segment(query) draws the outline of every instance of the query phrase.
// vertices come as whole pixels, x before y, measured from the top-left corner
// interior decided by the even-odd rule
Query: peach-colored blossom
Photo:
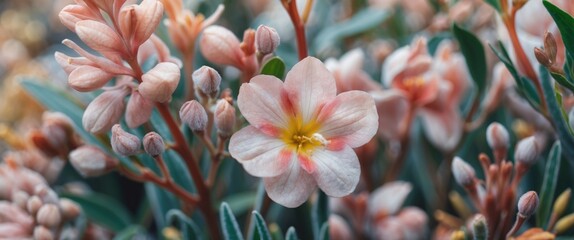
[[[352,90],[371,91],[382,90],[382,86],[377,83],[362,69],[365,56],[364,52],[360,49],[356,48],[346,53],[338,60],[331,58],[326,60],[325,63],[326,67],[333,73],[336,81],[338,93]]]
[[[241,50],[239,40],[232,32],[225,28],[220,26],[210,26],[204,30],[200,42],[200,49],[204,57],[208,60],[214,63],[224,65],[230,65],[238,68],[242,68],[242,59],[244,54]]]
[[[251,125],[240,130],[231,137],[229,149],[231,155],[239,161],[249,174],[263,178],[267,193],[275,202],[288,207],[296,207],[303,204],[318,185],[328,196],[339,197],[347,195],[353,191],[358,183],[360,175],[360,166],[356,155],[352,149],[367,143],[376,133],[378,117],[372,96],[360,91],[350,91],[337,95],[336,83],[332,75],[320,61],[312,57],[308,57],[295,65],[287,75],[284,83],[273,76],[261,75],[255,77],[241,86],[238,97],[238,105],[242,114]]]
[[[180,79],[180,70],[178,66],[170,62],[162,62],[157,65],[142,76],[142,82],[139,86],[138,90],[145,99],[152,101],[161,103],[170,101],[173,93],[177,87]]]
[[[130,92],[127,87],[121,87],[106,91],[94,99],[87,107],[82,118],[83,127],[88,131],[94,133],[101,133],[110,130],[112,126],[120,120],[125,107],[124,99]]]

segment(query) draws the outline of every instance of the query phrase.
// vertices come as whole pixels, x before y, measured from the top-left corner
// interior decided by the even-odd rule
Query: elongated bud
[[[36,226],[33,233],[34,237],[35,240],[53,240],[54,238],[53,234],[49,229],[44,226]]]
[[[524,164],[527,166],[531,166],[537,161],[539,153],[543,150],[541,144],[537,142],[536,136],[531,136],[521,140],[517,145],[515,151],[514,158],[516,163]]]
[[[80,5],[76,4],[71,4],[66,6],[61,10],[59,14],[59,18],[62,24],[75,33],[75,26],[77,22],[84,20],[95,19],[97,18],[91,10],[85,6]]]
[[[557,44],[555,39],[552,33],[548,32],[547,31],[544,37],[544,49],[546,53],[546,54],[551,62],[554,63],[556,62],[557,50]]]
[[[97,67],[87,65],[76,67],[69,75],[68,80],[69,86],[78,91],[83,92],[88,92],[96,90],[101,88],[109,82],[114,76],[114,75],[107,72]]]
[[[142,76],[142,83],[140,84],[138,89],[142,96],[147,99],[156,102],[164,103],[170,101],[173,93],[177,87],[180,79],[180,71],[179,67],[175,64],[170,62],[162,62],[157,65]]]
[[[191,130],[196,131],[203,131],[207,128],[208,117],[206,112],[204,108],[200,103],[195,100],[191,100],[183,104],[179,112],[181,120],[190,127]]]
[[[529,191],[521,196],[518,202],[518,214],[525,218],[528,218],[536,212],[538,206],[539,200],[537,193],[533,191]]]
[[[537,47],[535,47],[534,50],[534,54],[537,60],[541,65],[546,67],[550,67],[553,65],[552,62],[549,57],[545,51]]]
[[[241,59],[244,54],[240,48],[240,43],[236,36],[232,32],[225,28],[220,26],[209,26],[203,31],[199,46],[204,57],[211,62],[223,65],[231,65],[241,69],[242,63]]]
[[[278,46],[280,41],[279,35],[275,29],[264,25],[260,25],[257,29],[255,38],[256,38],[255,42],[257,51],[264,55],[270,54],[274,52]]]
[[[44,204],[39,210],[36,217],[37,222],[42,225],[49,228],[56,227],[61,223],[61,214],[59,209],[56,205],[52,204]]]
[[[67,221],[70,220],[75,219],[80,214],[81,210],[81,208],[74,202],[70,200],[66,199],[60,199],[59,203],[62,213],[63,219]]]
[[[143,141],[144,148],[146,152],[147,153],[151,156],[153,157],[161,155],[165,150],[165,147],[163,139],[160,135],[155,132],[149,132],[144,136]]]
[[[111,144],[113,150],[117,153],[124,156],[130,156],[139,153],[141,143],[138,137],[134,135],[124,131],[118,123],[112,127],[112,131]]]
[[[553,215],[555,215],[557,217],[561,216],[564,212],[569,203],[571,195],[571,189],[569,188],[562,193],[559,196],[555,201],[553,207]]]
[[[452,172],[455,179],[458,184],[465,187],[474,184],[475,180],[475,170],[467,163],[459,157],[455,157],[452,163]]]
[[[243,51],[246,56],[248,56],[252,55],[256,52],[255,45],[255,39],[256,31],[252,29],[248,29],[244,31],[243,40],[243,41],[240,45],[241,50]]]
[[[42,207],[43,203],[39,196],[33,196],[28,199],[26,209],[31,216],[35,216],[40,208]]]
[[[219,88],[221,83],[221,77],[219,73],[214,69],[207,66],[203,66],[197,70],[192,74],[192,78],[194,82],[196,90],[196,94],[201,98],[209,98],[213,99],[216,98],[219,92]]]
[[[564,217],[557,221],[556,225],[554,229],[554,230],[558,236],[559,235],[573,228],[574,226],[574,213],[573,213]]]
[[[233,132],[234,127],[236,118],[235,113],[235,108],[225,100],[219,100],[217,103],[215,113],[214,112],[215,125],[217,129],[220,136],[226,138],[230,136]]]
[[[129,128],[134,128],[138,127],[144,123],[148,121],[151,116],[154,106],[153,102],[149,101],[143,97],[139,91],[133,90],[131,95],[128,101],[126,109],[125,118],[126,123]]]
[[[74,147],[76,143],[75,143],[73,137],[74,131],[72,121],[69,117],[62,113],[58,112],[44,112],[42,116],[42,126],[41,131],[45,136],[49,136],[48,140],[52,147],[56,148],[69,147]]]
[[[87,45],[91,48],[99,52],[103,55],[110,59],[115,59],[125,50],[122,41],[119,36],[111,27],[106,24],[99,21],[91,20],[83,20],[76,23],[75,30],[79,38]]]
[[[482,215],[478,215],[473,221],[473,231],[474,239],[477,240],[487,239],[488,237],[488,228],[486,220],[484,216]]]
[[[92,133],[101,133],[110,130],[113,125],[119,121],[125,108],[124,98],[129,94],[129,90],[126,88],[120,88],[106,91],[94,99],[87,107],[82,118],[83,128]]]
[[[72,165],[80,174],[86,177],[98,176],[106,173],[114,169],[118,166],[119,162],[118,160],[109,156],[98,148],[93,146],[87,145],[80,147],[70,153],[69,158]]]
[[[501,124],[497,122],[493,122],[488,126],[486,135],[488,144],[489,144],[490,148],[494,150],[501,149],[507,149],[509,144],[509,134],[506,128]]]

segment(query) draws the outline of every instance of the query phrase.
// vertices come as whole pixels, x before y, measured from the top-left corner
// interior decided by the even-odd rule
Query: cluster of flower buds
[[[100,133],[108,131],[114,124],[118,122],[124,112],[128,127],[136,127],[144,123],[149,119],[155,102],[161,103],[170,101],[180,79],[180,61],[172,57],[167,46],[163,41],[153,34],[162,17],[164,8],[160,1],[152,0],[145,0],[138,4],[129,4],[126,0],[108,1],[81,0],[67,6],[61,11],[59,16],[62,23],[70,30],[76,33],[87,46],[102,55],[96,56],[83,49],[71,40],[65,39],[63,43],[78,53],[82,57],[71,57],[59,52],[55,54],[56,60],[69,75],[68,82],[73,89],[83,92],[94,91],[107,85],[112,78],[116,77],[115,86],[104,88],[105,92],[92,101],[88,106],[84,114],[83,121],[84,128],[93,133]],[[141,64],[149,60],[151,56],[156,56],[158,64],[142,73]],[[125,98],[130,95],[126,110]]]
[[[515,149],[514,158],[514,165],[506,159],[509,146],[509,133],[503,125],[495,122],[488,126],[486,135],[488,144],[493,151],[495,159],[494,164],[486,154],[480,154],[479,160],[485,175],[485,181],[479,181],[476,176],[474,168],[459,157],[455,157],[452,163],[452,172],[457,183],[465,189],[472,200],[474,207],[481,213],[483,220],[475,221],[475,226],[468,228],[477,230],[481,236],[488,232],[492,235],[486,235],[497,239],[501,238],[513,236],[525,220],[535,213],[538,205],[538,196],[534,191],[526,192],[518,201],[518,214],[514,227],[511,226],[513,213],[515,208],[516,195],[518,188],[518,183],[527,171],[537,160],[545,145],[546,139],[541,135],[528,137],[518,142]],[[469,209],[460,198],[450,198],[458,212],[466,212],[459,209]],[[449,220],[455,218],[451,216],[445,218],[441,215],[438,220],[443,223],[448,222],[461,222]],[[482,227],[486,221],[487,228]],[[456,224],[449,224],[456,228]]]
[[[200,50],[207,60],[217,64],[232,66],[242,71],[242,82],[246,82],[254,76],[255,76],[265,60],[264,58],[273,54],[279,44],[279,36],[275,29],[270,27],[261,25],[256,30],[248,29],[244,32],[243,42],[240,42],[238,38],[229,30],[220,26],[211,26],[206,28],[203,33],[200,42]]]

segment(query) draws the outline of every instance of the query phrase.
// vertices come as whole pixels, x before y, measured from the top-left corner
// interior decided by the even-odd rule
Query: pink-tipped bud
[[[158,102],[162,103],[170,101],[173,93],[176,89],[180,79],[180,71],[179,67],[175,64],[170,62],[162,62],[157,65],[142,76],[142,83],[140,84],[138,89],[142,96],[147,99],[154,102]]]
[[[451,167],[453,175],[457,183],[462,186],[468,186],[474,184],[475,180],[475,171],[472,167],[472,166],[467,163],[459,157],[455,157],[452,163],[452,167]]]
[[[34,188],[34,194],[40,198],[44,204],[48,203],[53,204],[57,204],[59,199],[57,193],[48,186],[46,185],[39,185]]]
[[[207,128],[208,117],[206,112],[204,108],[200,103],[195,100],[191,100],[183,104],[179,112],[180,118],[183,122],[189,126],[191,130],[196,131],[203,131]]]
[[[59,209],[56,205],[52,204],[44,204],[39,210],[36,217],[37,222],[42,225],[49,228],[57,227],[61,222],[61,214]]]
[[[214,115],[214,122],[220,136],[226,138],[232,135],[235,124],[236,117],[235,114],[235,109],[230,103],[225,100],[219,100],[217,103]]]
[[[61,199],[59,202],[63,217],[63,219],[67,221],[68,220],[75,219],[80,214],[81,210],[81,209],[78,204],[70,200],[66,199]]]
[[[97,147],[91,146],[86,145],[78,148],[70,153],[69,158],[72,165],[80,174],[86,177],[97,176],[104,174],[116,168],[119,164],[118,160],[109,156]]]
[[[88,20],[92,19],[93,20],[97,19],[97,16],[87,7],[82,5],[74,4],[70,4],[65,7],[60,11],[59,16],[61,23],[65,26],[71,31],[75,32],[75,26],[77,22],[84,20]]]
[[[123,130],[119,124],[115,124],[112,128],[112,132],[111,143],[112,149],[117,153],[124,156],[130,156],[139,153],[140,149],[141,142],[138,137]]]
[[[206,66],[202,66],[202,67],[195,71],[192,75],[198,97],[203,98],[212,98],[210,99],[216,98],[219,92],[219,87],[221,83],[221,77],[219,73],[214,69],[210,67]]]
[[[165,147],[163,139],[160,135],[155,132],[149,132],[144,136],[143,141],[144,148],[146,152],[147,153],[151,156],[153,157],[161,155],[165,150]]]
[[[521,140],[517,145],[515,150],[514,159],[517,164],[524,164],[527,166],[532,166],[537,160],[539,155],[542,150],[542,144],[538,142],[535,136],[531,136]]]
[[[31,216],[35,216],[40,208],[42,207],[43,203],[39,196],[33,196],[28,199],[26,209]]]
[[[129,94],[129,90],[126,88],[120,88],[107,91],[101,94],[92,101],[87,107],[82,118],[83,128],[92,133],[102,133],[111,129],[112,126],[119,121],[125,108],[124,98]]]
[[[486,134],[487,141],[490,148],[494,150],[503,149],[507,149],[509,144],[509,134],[506,128],[501,124],[497,122],[493,122],[488,126]]]
[[[138,91],[134,90],[131,95],[128,101],[126,109],[125,118],[126,123],[129,128],[134,128],[138,127],[144,123],[148,121],[151,116],[154,106],[154,104],[143,97]]]
[[[114,76],[114,75],[107,72],[99,68],[88,65],[84,65],[76,68],[69,74],[68,81],[69,86],[78,91],[83,92],[88,92],[96,90],[101,88],[109,82]]]
[[[104,23],[98,21],[92,20],[83,20],[76,23],[75,30],[79,38],[87,45],[91,48],[99,52],[103,55],[111,59],[117,58],[118,54],[123,52],[125,48],[120,37],[111,27]]]
[[[240,68],[242,65],[242,59],[243,53],[240,48],[240,43],[236,36],[232,32],[225,28],[220,26],[210,26],[203,31],[200,43],[200,49],[204,57],[211,62],[223,65],[231,65]]]
[[[278,46],[280,41],[279,35],[275,29],[264,25],[260,25],[257,29],[256,34],[256,47],[257,51],[264,55],[270,54],[274,52]]]
[[[35,240],[53,240],[54,238],[53,234],[49,229],[44,226],[36,226],[34,229],[33,235]]]
[[[519,216],[526,218],[530,217],[532,215],[536,212],[538,206],[539,200],[537,193],[533,191],[529,191],[521,196],[518,202],[518,212]]]

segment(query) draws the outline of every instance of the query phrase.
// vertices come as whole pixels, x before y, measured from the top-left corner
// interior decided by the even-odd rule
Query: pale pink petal
[[[359,161],[353,149],[345,145],[341,151],[317,150],[314,151],[311,157],[314,162],[316,170],[313,172],[313,176],[317,182],[317,185],[328,195],[334,197],[343,197],[353,192],[359,181],[361,173]]]
[[[420,112],[422,116],[426,136],[433,145],[444,151],[450,151],[457,145],[462,135],[462,120],[457,108],[453,107],[440,110],[441,111],[426,108],[421,111]]]
[[[286,207],[293,208],[297,207],[304,203],[316,189],[316,183],[312,176],[302,169],[298,161],[292,161],[291,164],[284,173],[276,177],[264,178],[265,189],[272,200]]]
[[[76,23],[75,29],[78,35],[83,42],[91,48],[101,53],[107,57],[113,59],[118,56],[116,55],[124,50],[123,45],[119,36],[112,28],[105,24],[97,21],[91,20],[83,20]]]
[[[368,208],[370,216],[375,216],[378,214],[382,213],[390,215],[393,215],[398,212],[401,208],[406,198],[412,190],[412,186],[410,183],[401,181],[396,181],[385,184],[381,187],[377,188],[371,195]]]
[[[240,40],[230,31],[223,27],[214,25],[208,27],[204,30],[199,44],[201,52],[206,59],[213,63],[225,65],[231,65],[240,68],[243,66],[242,59],[244,55],[240,48]]]
[[[249,174],[258,177],[274,177],[283,173],[287,170],[290,163],[294,158],[296,154],[291,154],[292,151],[283,150],[286,146],[284,142],[279,139],[268,136],[253,126],[247,126],[234,134],[230,139],[229,150],[232,157],[238,160]]]
[[[335,97],[337,92],[335,80],[332,74],[327,69],[321,61],[313,57],[307,57],[295,65],[287,74],[285,82],[285,90],[287,91],[292,102],[301,114],[304,122],[308,122],[314,117],[319,106]]]
[[[386,90],[384,91],[370,92],[375,101],[379,118],[379,133],[386,139],[398,139],[400,132],[400,126],[403,124],[404,120],[408,113],[410,106],[409,102],[401,92],[396,90]]]
[[[262,128],[270,125],[276,127],[281,127],[286,128],[288,125],[287,117],[282,102],[288,102],[287,96],[283,92],[283,83],[278,78],[268,75],[258,75],[251,79],[249,83],[245,83],[241,86],[237,100],[239,109],[241,113],[247,120],[250,124],[258,128]]]
[[[336,98],[325,105],[320,112],[317,121],[321,123],[321,128],[317,131],[327,139],[336,138],[344,138],[346,143],[353,148],[358,147],[366,143],[376,134],[378,126],[378,115],[374,100],[368,93],[360,91],[350,91],[339,94]]]

